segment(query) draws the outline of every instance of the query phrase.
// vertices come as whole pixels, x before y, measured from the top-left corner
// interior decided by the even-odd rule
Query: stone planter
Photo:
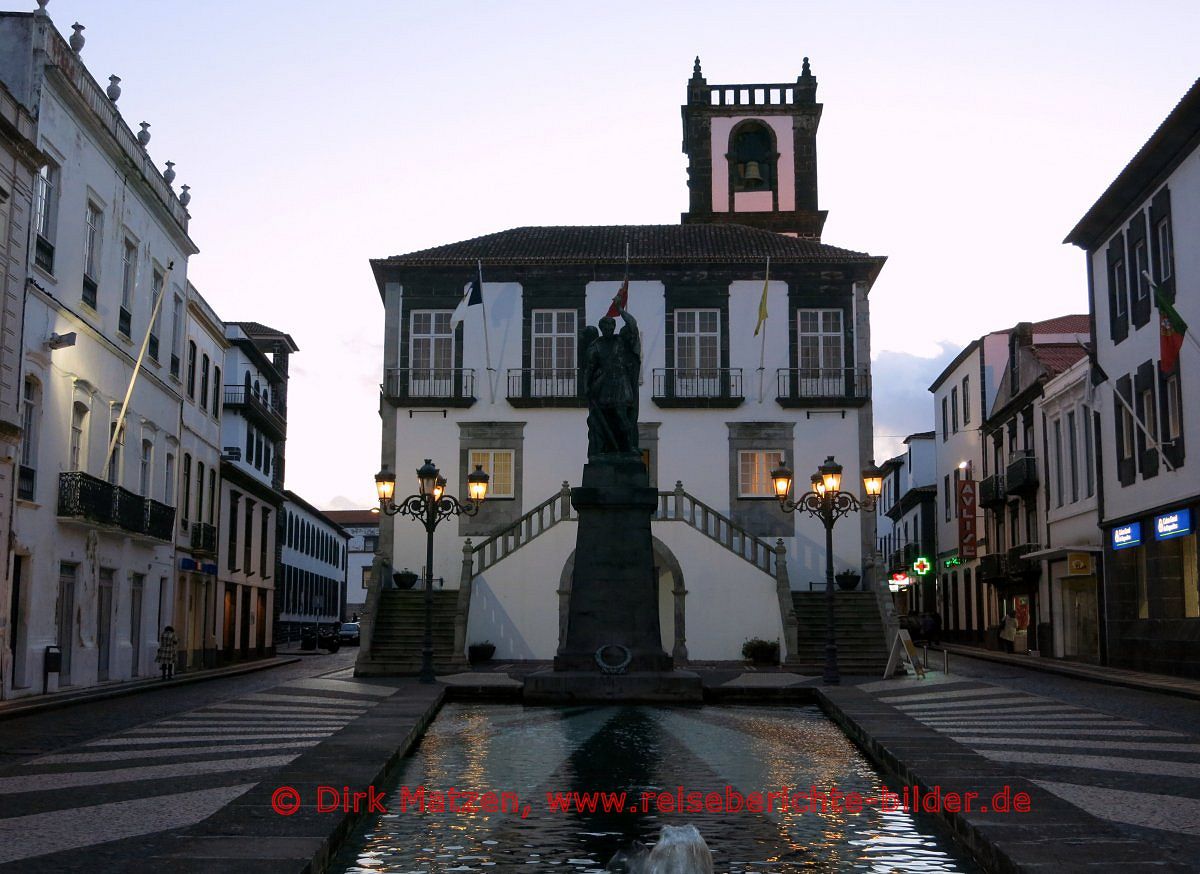
[[[414,588],[418,578],[417,574],[407,570],[393,574],[393,580],[398,588],[408,590]]]
[[[468,659],[471,664],[478,664],[492,660],[495,652],[495,645],[485,641],[484,643],[472,644],[468,646]]]
[[[841,590],[848,591],[855,590],[858,586],[862,575],[854,572],[844,572],[835,575],[835,580],[838,586]]]

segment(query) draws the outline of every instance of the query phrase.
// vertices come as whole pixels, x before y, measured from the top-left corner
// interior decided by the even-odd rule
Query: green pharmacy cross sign
[[[913,565],[914,572],[919,576],[924,576],[929,574],[932,569],[932,565],[928,558],[919,556]]]
[[[957,567],[961,565],[961,558],[957,556],[948,557],[944,562],[945,567],[950,568]]]

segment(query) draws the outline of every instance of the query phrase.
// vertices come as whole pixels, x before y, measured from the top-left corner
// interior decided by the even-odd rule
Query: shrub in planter
[[[858,585],[862,575],[852,570],[846,570],[835,575],[835,580],[840,588],[847,591],[855,589]]]
[[[755,664],[770,665],[775,665],[779,664],[780,646],[779,641],[769,641],[757,638],[748,640],[743,644],[742,653],[744,657],[750,660]]]
[[[475,664],[489,661],[493,656],[495,652],[495,645],[486,641],[479,643],[471,644],[468,648],[468,657],[470,663]]]

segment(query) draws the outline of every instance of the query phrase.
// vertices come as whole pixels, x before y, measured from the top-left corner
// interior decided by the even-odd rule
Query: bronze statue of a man
[[[614,299],[614,303],[624,323],[619,333],[614,334],[616,323],[614,318],[607,316],[599,320],[599,331],[591,325],[583,330],[582,380],[584,393],[588,401],[589,457],[614,453],[638,453],[638,403],[640,364],[640,345],[636,320]]]

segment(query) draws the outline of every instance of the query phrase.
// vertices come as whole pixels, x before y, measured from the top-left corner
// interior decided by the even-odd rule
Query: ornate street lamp
[[[793,472],[784,464],[772,471],[771,476],[776,495],[784,512],[803,510],[823,523],[826,534],[826,588],[827,628],[823,682],[834,686],[840,682],[837,660],[837,646],[834,625],[834,596],[833,527],[837,520],[849,513],[862,510],[872,511],[882,488],[883,471],[872,463],[862,473],[866,497],[861,502],[853,495],[841,490],[843,467],[835,462],[834,456],[829,456],[810,479],[812,490],[794,499],[790,498],[794,479]]]
[[[467,478],[470,498],[462,501],[444,493],[447,482],[429,458],[417,469],[418,493],[407,497],[398,504],[394,502],[395,475],[386,469],[381,470],[375,477],[381,512],[389,516],[400,515],[408,516],[423,524],[427,534],[427,554],[424,605],[424,628],[420,682],[432,684],[435,680],[433,663],[432,618],[433,545],[434,532],[438,524],[448,518],[461,515],[475,516],[486,496],[489,478],[479,464]]]

